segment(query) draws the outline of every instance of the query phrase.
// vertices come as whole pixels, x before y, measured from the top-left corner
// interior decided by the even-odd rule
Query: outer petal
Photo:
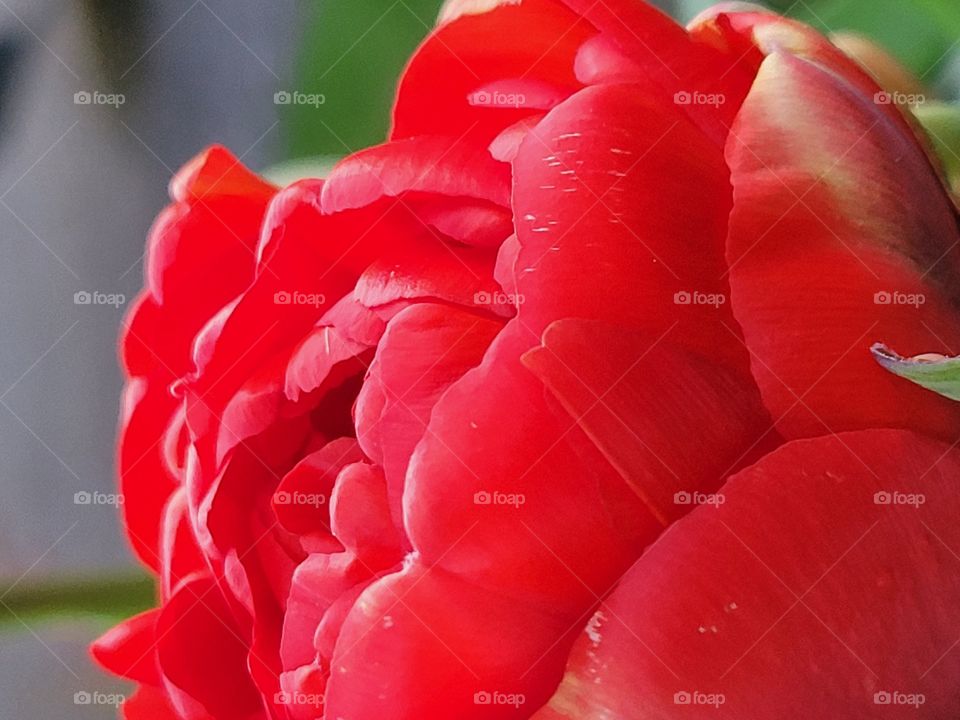
[[[465,136],[482,147],[502,129],[537,110],[525,107],[471,106],[468,97],[483,86],[494,87],[498,81],[525,78],[571,93],[581,86],[573,74],[573,62],[577,47],[595,31],[587,21],[552,0],[525,0],[521,3],[504,2],[482,14],[466,14],[443,24],[430,35],[411,60],[401,80],[394,112],[394,125],[391,136],[396,139],[426,134],[444,134],[454,138]]]
[[[960,349],[960,312],[956,310],[960,280],[960,236],[953,208],[918,145],[880,108],[832,73],[808,61],[777,53],[767,58],[732,133],[727,152],[736,194],[727,249],[735,315],[743,328],[763,397],[782,434],[793,437],[875,426],[910,427],[951,439],[960,434],[960,406],[891,377],[874,363],[868,351],[873,341],[882,340],[910,354]],[[790,133],[782,132],[788,117]]]
[[[775,720],[800,707],[805,717],[844,718],[949,718],[960,712],[956,688],[960,659],[955,647],[960,631],[960,529],[954,519],[960,508],[955,482],[960,475],[960,452],[906,431],[864,431],[790,443],[730,480],[722,489],[723,504],[696,509],[646,552],[591,621],[572,656],[562,688],[536,720],[665,720],[679,717]]]
[[[515,162],[514,206],[521,250],[515,262],[520,322],[538,339],[549,323],[567,317],[602,320],[644,330],[655,338],[670,330],[671,340],[747,373],[746,353],[734,339],[739,333],[726,300],[729,292],[724,274],[724,244],[731,201],[728,174],[721,151],[673,104],[645,96],[632,85],[606,85],[586,89],[554,110],[526,136]]]

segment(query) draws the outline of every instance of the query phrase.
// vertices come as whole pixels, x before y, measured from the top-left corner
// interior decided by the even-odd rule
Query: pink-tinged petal
[[[324,325],[314,329],[297,345],[286,366],[284,384],[284,394],[290,400],[295,402],[304,394],[309,394],[324,386],[335,387],[362,368],[364,364],[361,359],[354,362],[347,362],[362,357],[370,346],[346,338],[334,327]]]
[[[196,574],[208,570],[207,562],[198,544],[189,512],[189,503],[186,487],[180,486],[170,497],[165,508],[160,529],[161,541],[160,547],[161,559],[160,587],[162,600],[172,596],[183,582]]]
[[[454,136],[422,136],[388,143],[355,153],[337,164],[327,180],[322,195],[322,208],[328,214],[366,206],[384,197],[395,198],[414,192],[471,197],[504,206],[509,205],[509,169],[493,160],[485,149],[459,140]]]
[[[401,541],[391,517],[386,481],[383,472],[379,467],[357,462],[343,469],[337,477],[330,504],[331,525],[333,533],[346,549],[370,567],[388,567],[402,560]]]
[[[960,655],[955,648],[960,632],[960,528],[954,520],[960,509],[955,483],[960,474],[960,451],[906,431],[876,430],[791,442],[728,481],[717,504],[700,507],[676,525],[645,553],[591,620],[571,656],[564,684],[536,720],[641,720],[682,717],[780,720],[786,708],[801,708],[805,717],[946,719],[960,713],[955,681],[960,674]]]
[[[459,198],[453,202],[448,198],[428,197],[413,199],[408,202],[414,213],[422,222],[438,231],[440,234],[464,245],[481,248],[496,249],[513,231],[512,214],[504,207],[484,201]]]
[[[164,445],[162,441],[178,403],[164,388],[152,388],[147,378],[136,378],[128,381],[122,397],[118,459],[121,492],[125,500],[121,508],[126,533],[137,556],[146,566],[156,571],[160,571],[160,528],[164,505],[177,485],[177,479],[170,475],[164,456]]]
[[[355,300],[372,308],[403,300],[432,300],[464,305],[471,308],[477,307],[475,296],[482,294],[490,295],[498,290],[493,274],[495,254],[488,248],[466,248],[447,241],[426,228],[421,228],[421,232],[386,250],[360,275],[354,293]]]
[[[675,102],[714,142],[722,144],[729,126],[749,88],[755,67],[753,58],[721,43],[695,38],[660,10],[647,3],[634,0],[606,0],[600,3],[589,0],[562,0],[563,4],[585,17],[607,38],[586,51],[589,55],[578,59],[581,78],[608,82],[618,78],[643,83],[644,93],[664,102]],[[719,96],[723,99],[716,103],[683,101],[681,93]]]
[[[348,594],[355,598],[374,578],[374,570],[347,553],[342,552],[337,554],[316,553],[309,555],[297,568],[292,577],[290,593],[285,609],[281,649],[282,666],[288,671],[314,662],[317,652],[314,639],[320,625],[330,608]]]
[[[543,118],[545,114],[536,114],[519,121],[507,127],[492,140],[489,147],[490,154],[499,161],[512,163],[515,159],[526,136]]]
[[[586,85],[614,82],[642,82],[646,74],[643,64],[632,60],[610,35],[600,34],[589,39],[579,48],[575,62],[575,71],[578,79]]]
[[[523,718],[547,698],[559,679],[563,656],[569,644],[570,624],[548,613],[532,610],[508,598],[414,561],[405,571],[380,580],[365,591],[346,620],[337,644],[327,689],[327,717],[390,720],[465,720]],[[483,702],[488,693],[514,697],[512,704]],[[537,671],[543,664],[553,668],[548,674]]]
[[[724,246],[731,200],[727,170],[720,150],[671,103],[659,102],[636,91],[633,85],[610,85],[587,88],[556,109],[528,134],[515,161],[515,213],[521,250],[515,265],[517,291],[524,299],[518,310],[521,323],[538,339],[550,322],[567,317],[602,320],[644,330],[656,338],[671,329],[676,343],[746,371],[746,354],[735,338],[738,333],[729,305]]]
[[[363,456],[354,438],[339,438],[303,458],[293,469],[284,476],[272,498],[272,506],[280,524],[290,532],[300,535],[317,533],[327,536],[330,532],[330,501],[337,476],[344,467],[360,460]]]
[[[501,322],[453,307],[433,304],[420,304],[402,311],[389,324],[357,400],[355,419],[359,442],[365,453],[384,468],[391,508],[397,527],[401,527],[401,501],[407,469],[412,452],[426,432],[432,409],[443,392],[466,372],[480,363],[484,353],[502,326]]]
[[[202,717],[207,713],[218,720],[230,718],[245,720],[262,716],[260,696],[251,683],[247,669],[247,647],[232,622],[228,608],[212,579],[199,576],[184,585],[167,601],[157,621],[157,657],[173,702],[186,720]],[[206,712],[197,714],[200,707]]]
[[[806,60],[778,53],[767,57],[733,131],[727,151],[735,193],[727,252],[734,314],[741,324],[762,396],[782,435],[798,437],[870,427],[906,427],[953,440],[960,432],[960,406],[893,377],[873,362],[868,349],[878,338],[909,353],[960,351],[960,312],[955,308],[960,275],[957,222],[952,206],[917,143],[879,107],[829,71]],[[784,135],[780,118],[790,117],[791,132]]]
[[[473,107],[469,101],[470,95],[483,86],[521,78],[574,92],[580,85],[573,73],[573,61],[578,46],[595,31],[582,17],[551,0],[525,0],[521,3],[502,3],[484,14],[465,14],[438,27],[425,41],[411,60],[401,80],[394,112],[394,124],[391,137],[397,139],[422,135],[441,134],[484,145],[503,129],[535,111],[527,108],[497,107]]]
[[[734,373],[704,357],[679,349],[670,339],[632,332],[620,326],[570,319],[556,322],[544,334],[542,346],[524,355],[524,364],[535,373],[653,514],[666,526],[690,509],[690,497],[714,492],[722,482],[755,448],[777,442],[750,376]],[[691,447],[688,428],[699,427],[696,447]]]
[[[155,646],[156,638],[155,630],[159,609],[153,609],[135,616],[110,629],[91,644],[90,650],[93,657],[103,668],[118,676],[149,685],[160,686],[161,680],[157,667]]]

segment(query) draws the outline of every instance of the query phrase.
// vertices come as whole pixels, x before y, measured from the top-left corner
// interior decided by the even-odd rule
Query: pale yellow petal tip
[[[919,79],[906,68],[892,55],[878,44],[866,37],[851,33],[835,33],[829,37],[837,47],[861,66],[873,77],[882,88],[888,92],[910,97],[928,98],[928,90]]]
[[[501,5],[519,5],[522,0],[446,0],[440,9],[437,24],[441,25],[452,21],[462,16],[470,14],[480,14],[488,12]]]

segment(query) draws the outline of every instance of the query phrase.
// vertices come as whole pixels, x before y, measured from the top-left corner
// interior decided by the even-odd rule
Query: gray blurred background
[[[84,646],[112,622],[150,604],[151,584],[131,560],[113,505],[76,504],[76,493],[114,493],[113,446],[121,379],[117,368],[115,342],[120,319],[142,284],[144,239],[152,219],[165,203],[169,175],[204,146],[215,141],[229,146],[248,165],[260,171],[290,159],[338,156],[383,138],[394,83],[407,55],[432,24],[441,0],[277,0],[0,0],[0,338],[0,668],[0,720],[114,717],[114,707],[74,703],[75,692],[125,692],[125,688],[91,667]],[[847,8],[826,25],[859,26],[849,8],[880,6],[884,1],[813,0],[797,10],[818,8],[818,16]],[[283,89],[324,94],[326,101],[321,108],[276,106],[273,93]],[[76,304],[76,293],[114,295],[115,304]],[[927,64],[955,37],[949,30],[915,66]],[[123,104],[82,104],[93,93],[123,96]],[[671,3],[671,8],[686,19],[708,2]],[[936,22],[923,25],[925,34],[940,32]],[[949,52],[935,62],[949,67]]]

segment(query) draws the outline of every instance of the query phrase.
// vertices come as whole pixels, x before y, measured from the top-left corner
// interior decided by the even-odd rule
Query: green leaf
[[[948,357],[936,354],[928,354],[907,358],[901,356],[883,344],[877,343],[871,349],[874,357],[881,366],[893,373],[925,388],[954,400],[960,401],[960,357]]]

